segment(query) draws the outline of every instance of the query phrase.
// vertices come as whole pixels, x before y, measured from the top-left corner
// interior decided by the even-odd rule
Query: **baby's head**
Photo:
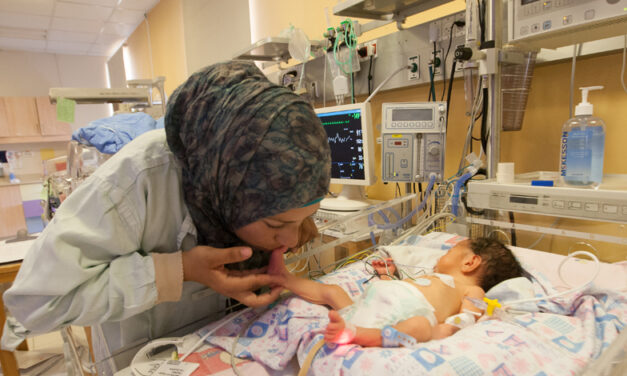
[[[477,285],[481,286],[484,291],[488,291],[492,287],[501,282],[508,279],[522,276],[523,269],[511,251],[502,243],[495,239],[483,238],[479,238],[472,240],[465,240],[458,243],[448,251],[446,255],[442,256],[435,267],[436,272],[451,274],[459,272],[471,277],[475,278]]]

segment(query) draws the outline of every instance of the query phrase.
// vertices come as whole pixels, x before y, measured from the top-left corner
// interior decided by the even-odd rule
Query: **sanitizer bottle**
[[[601,184],[603,175],[604,144],[605,138],[605,124],[601,119],[593,116],[593,105],[587,101],[589,90],[602,90],[603,86],[581,87],[582,102],[577,105],[575,111],[575,117],[568,120],[563,126],[560,147],[560,172],[562,183],[569,185],[597,188]]]

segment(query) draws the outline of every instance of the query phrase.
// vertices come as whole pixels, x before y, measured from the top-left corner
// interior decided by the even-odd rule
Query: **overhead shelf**
[[[407,17],[453,1],[454,0],[347,0],[338,4],[333,7],[333,15],[340,16],[362,18],[377,20],[401,20]]]
[[[275,37],[268,37],[257,42],[248,47],[236,55],[232,60],[251,60],[255,61],[286,62],[291,58],[288,48],[289,44],[289,38]],[[310,41],[312,51],[322,48],[324,46],[323,41]]]

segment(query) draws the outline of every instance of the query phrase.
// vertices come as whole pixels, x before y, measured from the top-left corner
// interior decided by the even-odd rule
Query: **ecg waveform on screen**
[[[339,143],[341,144],[353,141],[353,138],[349,135],[345,137],[343,137],[337,133],[336,134],[336,135],[332,137],[328,137],[328,142],[331,143],[335,144]]]

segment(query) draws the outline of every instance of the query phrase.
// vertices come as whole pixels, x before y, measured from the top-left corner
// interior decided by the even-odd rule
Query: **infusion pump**
[[[446,102],[414,102],[410,103],[383,103],[382,108],[382,181],[387,182],[428,182],[431,175],[435,175],[437,181],[441,181],[443,176],[446,134]]]

